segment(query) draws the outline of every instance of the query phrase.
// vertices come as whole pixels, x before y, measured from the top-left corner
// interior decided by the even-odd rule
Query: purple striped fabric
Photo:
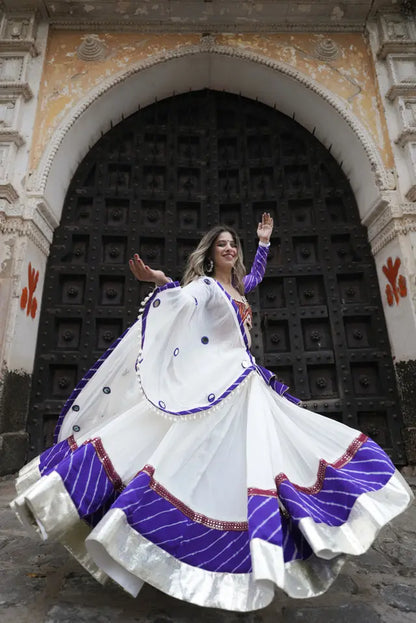
[[[131,527],[152,542],[178,559],[190,565],[212,571],[238,573],[248,573],[251,569],[251,564],[249,548],[249,538],[247,530],[223,530],[211,528],[190,519],[170,502],[156,493],[150,486],[150,477],[146,472],[141,472],[120,495],[113,507],[123,510]]]
[[[285,480],[280,484],[279,493],[282,502],[292,518],[295,522],[305,517],[312,517],[316,523],[324,523],[330,526],[339,526],[347,521],[353,505],[360,494],[367,492],[379,490],[385,485],[394,473],[395,468],[389,458],[379,446],[373,440],[367,440],[346,465],[338,469],[328,465],[326,469],[325,476],[321,489],[316,493],[312,494],[299,490],[289,480]]]
[[[120,495],[111,508],[120,508],[125,514],[131,528],[179,560],[187,564],[210,571],[237,573],[251,573],[251,560],[249,544],[251,539],[258,538],[283,548],[284,561],[309,558],[313,552],[296,524],[281,515],[277,498],[254,495],[248,496],[248,530],[227,530],[208,527],[191,519],[169,501],[156,493],[150,486],[150,476],[142,471]]]
[[[338,527],[347,521],[353,505],[362,493],[382,489],[394,472],[394,466],[381,448],[371,440],[366,440],[349,461],[338,468],[327,465],[322,482],[308,491],[286,480],[282,480],[277,493],[259,492],[256,488],[248,491],[247,521],[231,526],[213,526],[209,518],[190,518],[192,511],[165,491],[158,492],[160,486],[147,471],[141,471],[119,495],[114,489],[92,443],[88,443],[71,452],[68,442],[62,442],[42,455],[42,468],[44,475],[54,469],[59,473],[81,517],[95,526],[110,508],[119,508],[124,512],[131,528],[182,562],[209,571],[236,573],[247,573],[251,572],[250,541],[257,538],[282,548],[285,562],[305,560],[314,554],[299,528],[299,520],[310,516],[315,522]],[[285,510],[281,512],[277,494]]]
[[[250,540],[257,538],[277,546],[282,547],[284,560],[286,563],[296,559],[301,559],[305,560],[311,556],[313,552],[297,525],[280,512],[279,504],[277,497],[253,494],[248,496],[248,527]]]
[[[282,544],[282,526],[281,515],[277,497],[270,497],[259,495],[249,495],[248,500],[248,527],[250,539],[259,538],[268,542],[281,546]]]
[[[254,289],[262,280],[264,276],[267,264],[267,258],[269,251],[269,247],[265,247],[259,245],[256,252],[255,258],[254,258],[250,273],[246,275],[243,279],[245,289],[245,293],[248,293]]]
[[[67,457],[55,468],[56,472],[60,475],[67,490],[78,511],[80,517],[86,518],[95,513],[106,504],[109,499],[114,493],[114,487],[109,479],[103,466],[95,450],[94,446],[90,443],[86,443],[77,449]]]
[[[65,416],[75,401],[81,391],[108,357],[131,328],[130,326],[123,332],[103,354],[85,374],[76,386],[65,403],[57,421],[54,432],[54,443],[57,443],[60,430]]]
[[[113,491],[101,506],[94,512],[84,516],[83,518],[91,527],[95,527],[110,509],[119,496],[120,494],[118,491],[114,490]]]
[[[39,470],[42,476],[46,475],[52,471],[58,464],[71,454],[71,449],[68,440],[63,440],[50,448],[46,450],[40,455]]]
[[[299,528],[298,525],[289,519],[282,517],[282,540],[283,558],[285,563],[291,562],[294,560],[306,560],[313,555],[313,551],[308,542]]]

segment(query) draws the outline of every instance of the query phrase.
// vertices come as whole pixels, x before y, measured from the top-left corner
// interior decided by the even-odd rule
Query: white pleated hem
[[[202,606],[244,612],[265,608],[273,599],[276,585],[293,598],[308,598],[320,595],[326,591],[338,575],[345,560],[345,554],[360,555],[368,549],[382,527],[409,506],[413,498],[412,491],[398,470],[379,491],[364,493],[358,497],[346,522],[338,527],[315,522],[310,518],[301,519],[298,525],[314,552],[308,559],[284,562],[282,547],[256,538],[251,540],[250,545],[253,573],[237,574],[207,571],[180,561],[135,531],[128,523],[124,512],[117,508],[111,509],[93,530],[79,516],[77,510],[58,473],[54,472],[41,478],[16,498],[11,504],[24,525],[38,533],[43,539],[52,538],[60,541],[87,571],[103,584],[109,576],[132,595],[136,596],[145,582],[176,598]]]
[[[236,574],[207,571],[184,563],[154,544],[131,528],[122,509],[112,509],[91,533],[86,542],[87,550],[98,566],[132,595],[136,596],[144,582],[178,599],[202,606],[242,612],[246,612],[263,608],[270,604],[274,596],[274,586],[272,582],[265,580],[256,581],[252,573]]]
[[[15,483],[16,490],[19,495],[21,494],[41,478],[41,474],[39,470],[40,460],[40,456],[38,456],[25,465],[21,468],[17,477]]]
[[[12,501],[10,506],[26,529],[30,532],[39,536],[44,540],[51,539],[59,541],[70,553],[99,583],[104,584],[108,578],[107,574],[95,564],[86,549],[86,540],[91,531],[87,523],[81,519],[73,502],[67,491],[59,474],[52,471],[50,474],[41,478]]]
[[[300,599],[312,598],[321,595],[329,588],[336,578],[345,562],[346,556],[340,555],[330,561],[320,559],[314,555],[304,560],[295,560],[285,563],[283,559],[283,551],[281,547],[266,541],[255,538],[250,541],[250,548],[253,567],[253,573],[257,582],[264,580],[270,581],[280,588],[290,597]]]
[[[381,489],[361,494],[354,503],[346,522],[339,526],[329,526],[323,523],[317,523],[310,516],[299,521],[299,527],[317,556],[328,561],[341,554],[358,556],[364,554],[370,547],[383,527],[410,506],[414,497],[411,489],[401,474],[396,470],[389,480]]]

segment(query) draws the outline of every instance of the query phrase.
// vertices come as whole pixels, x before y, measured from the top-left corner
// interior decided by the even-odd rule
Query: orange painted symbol
[[[407,291],[406,278],[402,275],[398,275],[401,262],[400,258],[396,258],[393,264],[392,257],[388,257],[386,264],[381,268],[389,282],[385,289],[388,305],[393,307],[394,303],[399,304],[400,297],[407,297]]]
[[[33,319],[35,318],[37,309],[37,299],[33,295],[36,289],[38,281],[39,276],[39,272],[32,268],[31,263],[29,263],[28,270],[28,287],[24,287],[22,290],[20,300],[20,306],[23,311],[26,307],[26,315],[29,316],[29,313]]]

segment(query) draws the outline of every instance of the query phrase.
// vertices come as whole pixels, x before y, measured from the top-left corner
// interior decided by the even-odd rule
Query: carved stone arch
[[[40,204],[46,218],[53,225],[59,221],[67,186],[78,165],[93,144],[114,125],[140,108],[174,94],[205,88],[224,90],[263,102],[293,117],[320,140],[323,145],[330,147],[335,158],[342,163],[356,198],[361,218],[368,218],[370,212],[381,200],[380,191],[394,189],[393,175],[385,167],[375,142],[360,120],[347,108],[342,100],[308,76],[287,64],[248,51],[218,45],[207,36],[200,44],[160,53],[105,80],[73,108],[54,132],[36,170],[32,176],[29,188],[32,197],[41,199]]]
[[[203,233],[214,224],[224,222],[239,230],[248,266],[257,250],[256,224],[265,210],[273,214],[279,227],[274,231],[265,280],[249,297],[253,308],[252,351],[258,361],[274,372],[309,407],[371,434],[399,463],[405,461],[400,434],[401,420],[376,273],[364,226],[360,222],[351,186],[328,150],[296,121],[264,104],[241,96],[209,88],[166,98],[130,116],[100,139],[79,165],[66,194],[64,212],[52,244],[45,281],[28,429],[34,453],[50,442],[50,433],[71,387],[136,317],[138,301],[145,296],[148,286],[136,283],[126,267],[126,260],[138,249],[145,262],[160,267],[175,280],[183,274],[185,261]]]

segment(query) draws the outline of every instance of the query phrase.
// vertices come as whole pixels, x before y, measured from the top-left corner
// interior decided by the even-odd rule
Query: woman
[[[371,544],[381,527],[411,504],[412,492],[381,448],[358,431],[299,407],[272,373],[259,366],[249,350],[251,311],[243,295],[257,285],[263,277],[273,223],[270,215],[264,214],[258,228],[259,246],[250,275],[245,275],[238,235],[227,227],[215,228],[206,234],[189,260],[182,288],[161,272],[147,267],[137,254],[129,263],[136,278],[156,283],[156,288],[145,301],[138,320],[109,350],[86,375],[67,402],[57,426],[57,443],[21,471],[17,484],[19,495],[12,505],[26,524],[35,527],[45,537],[58,538],[100,582],[110,576],[134,596],[145,581],[180,599],[206,606],[242,611],[260,609],[272,601],[276,585],[294,597],[311,597],[326,591],[337,575],[347,554],[362,554]]]

